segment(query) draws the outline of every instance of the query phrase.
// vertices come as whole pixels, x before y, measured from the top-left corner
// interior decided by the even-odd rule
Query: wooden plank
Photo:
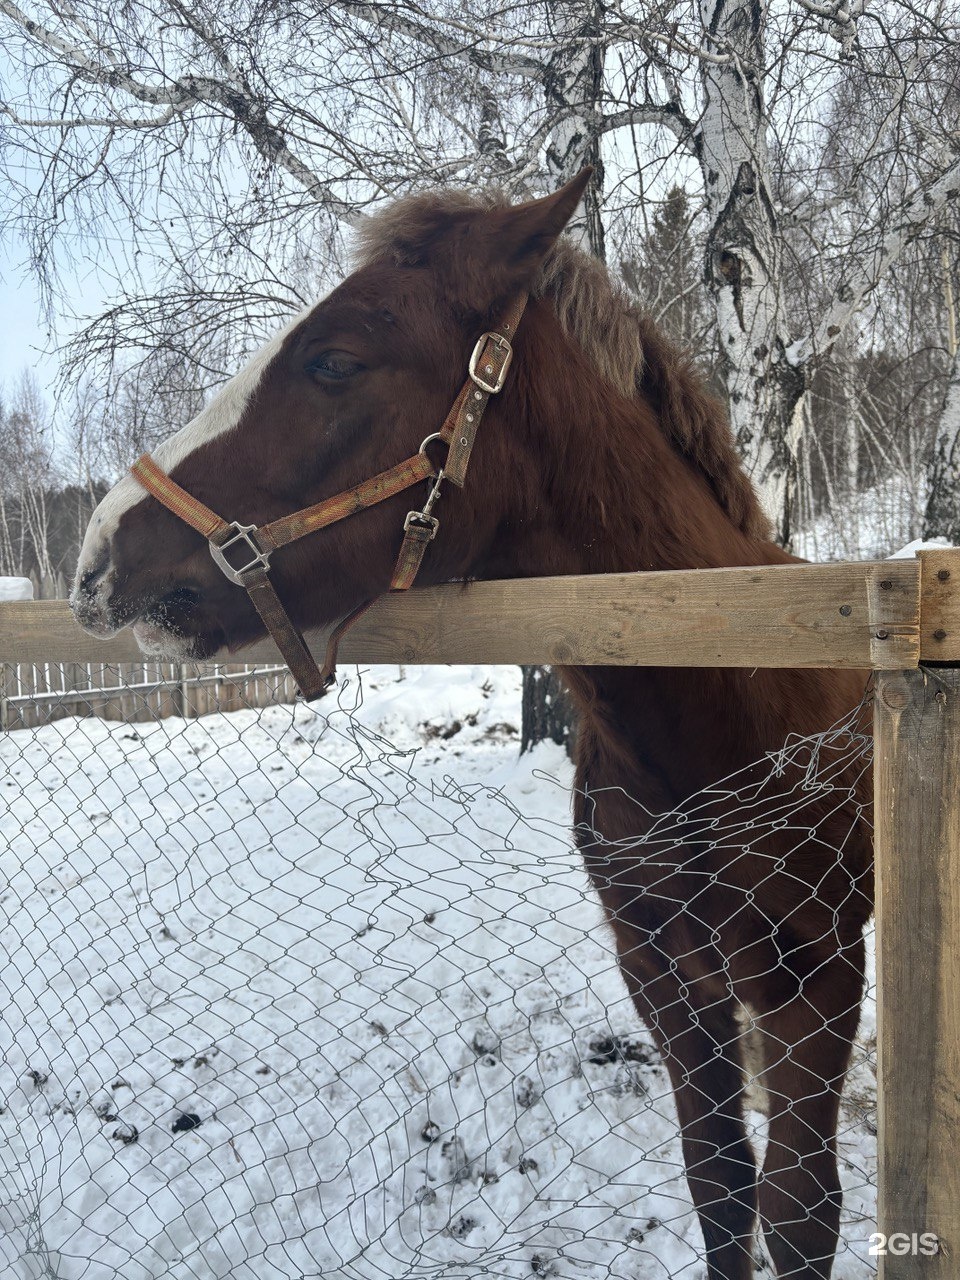
[[[918,551],[917,556],[921,565],[921,607],[920,652],[922,661],[960,662],[960,549]]]
[[[875,793],[877,900],[879,1107],[878,1227],[886,1238],[886,1255],[880,1258],[882,1280],[957,1280],[960,1253],[960,984],[956,979],[960,968],[960,670],[947,668],[878,675],[875,705]],[[923,1233],[933,1233],[939,1242],[933,1255]]]
[[[919,652],[919,563],[906,560],[524,579],[435,587],[380,599],[347,635],[341,650],[342,661],[397,663],[525,663],[682,666],[904,668],[917,664]],[[129,631],[109,639],[88,637],[77,628],[64,602],[27,602],[0,605],[0,661],[24,661],[35,655],[60,660],[136,661],[140,656]],[[278,662],[276,648],[265,641],[236,655],[249,662]],[[313,636],[310,643],[322,654],[322,636]]]

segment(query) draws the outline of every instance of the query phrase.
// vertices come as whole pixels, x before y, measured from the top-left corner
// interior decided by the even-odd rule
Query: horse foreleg
[[[760,1017],[766,1064],[763,1079],[770,1101],[769,1137],[760,1188],[760,1215],[766,1242],[779,1276],[797,1280],[828,1280],[838,1241],[841,1196],[836,1154],[836,1136],[841,1092],[860,1015],[863,981],[863,947],[862,940],[819,968],[802,986],[800,994]]]
[[[757,1210],[755,1157],[747,1138],[742,1116],[742,1079],[735,1046],[739,1032],[728,996],[714,1002],[697,994],[696,979],[687,986],[680,975],[669,971],[643,981],[639,973],[648,966],[635,963],[640,957],[632,956],[623,965],[628,986],[639,1013],[653,1033],[674,1089],[688,1183],[704,1236],[708,1280],[749,1280],[754,1270],[752,1257]]]

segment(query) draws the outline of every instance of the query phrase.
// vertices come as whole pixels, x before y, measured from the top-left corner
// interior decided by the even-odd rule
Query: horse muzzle
[[[112,636],[126,624],[121,612],[115,608],[112,601],[114,574],[107,554],[103,553],[93,564],[86,568],[81,558],[69,603],[78,624],[89,633],[101,637]]]

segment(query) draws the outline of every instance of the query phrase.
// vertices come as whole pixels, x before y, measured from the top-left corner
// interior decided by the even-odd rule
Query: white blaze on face
[[[168,474],[200,447],[225,434],[237,426],[251,397],[271,362],[278,353],[285,338],[314,308],[309,307],[297,315],[260,349],[236,375],[226,383],[212,401],[189,423],[159,445],[151,455]],[[79,558],[74,591],[76,596],[80,579],[88,569],[96,564],[116,531],[122,516],[149,495],[129,473],[123,477],[105,496],[94,511],[85,535]],[[97,585],[96,596],[101,607],[106,605],[112,584],[112,570],[108,569]],[[228,521],[232,516],[227,512],[222,514]]]

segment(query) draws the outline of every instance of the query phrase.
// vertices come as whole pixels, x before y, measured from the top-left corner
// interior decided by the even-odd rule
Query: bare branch
[[[293,178],[307,193],[336,217],[355,226],[364,216],[357,207],[342,200],[289,146],[282,130],[270,121],[264,104],[235,84],[197,75],[184,75],[167,84],[146,84],[121,69],[114,60],[104,61],[93,58],[77,46],[31,19],[11,0],[0,0],[0,11],[15,22],[33,39],[74,66],[86,81],[112,89],[119,89],[139,101],[155,106],[166,105],[176,114],[200,103],[215,107],[230,115],[247,133],[261,157]],[[118,117],[117,128],[122,126],[122,118]]]
[[[132,129],[161,129],[183,110],[183,106],[171,106],[160,115],[144,118],[132,118],[120,116],[104,117],[82,116],[73,117],[29,119],[21,116],[10,107],[0,103],[0,112],[16,125],[28,129],[57,129],[66,130],[83,128]]]
[[[647,102],[634,105],[626,109],[600,118],[597,125],[599,133],[608,133],[624,127],[647,125],[661,126],[669,130],[689,149],[695,150],[696,128],[675,103],[659,104]]]
[[[949,201],[960,197],[960,158],[941,175],[918,189],[905,204],[899,216],[871,253],[854,258],[815,330],[807,336],[791,344],[784,353],[789,364],[798,369],[827,353],[903,252],[906,246],[920,234]]]
[[[418,12],[414,6],[405,7],[401,13],[396,5],[366,3],[362,0],[332,0],[332,7],[348,12],[381,29],[410,38],[429,50],[435,57],[463,61],[480,70],[529,78],[540,79],[543,73],[542,61],[529,57],[491,49],[489,37],[470,27],[460,27],[461,36],[457,38],[444,34],[436,17],[426,14],[421,21],[408,15]],[[444,26],[456,29],[457,25],[445,20]]]

